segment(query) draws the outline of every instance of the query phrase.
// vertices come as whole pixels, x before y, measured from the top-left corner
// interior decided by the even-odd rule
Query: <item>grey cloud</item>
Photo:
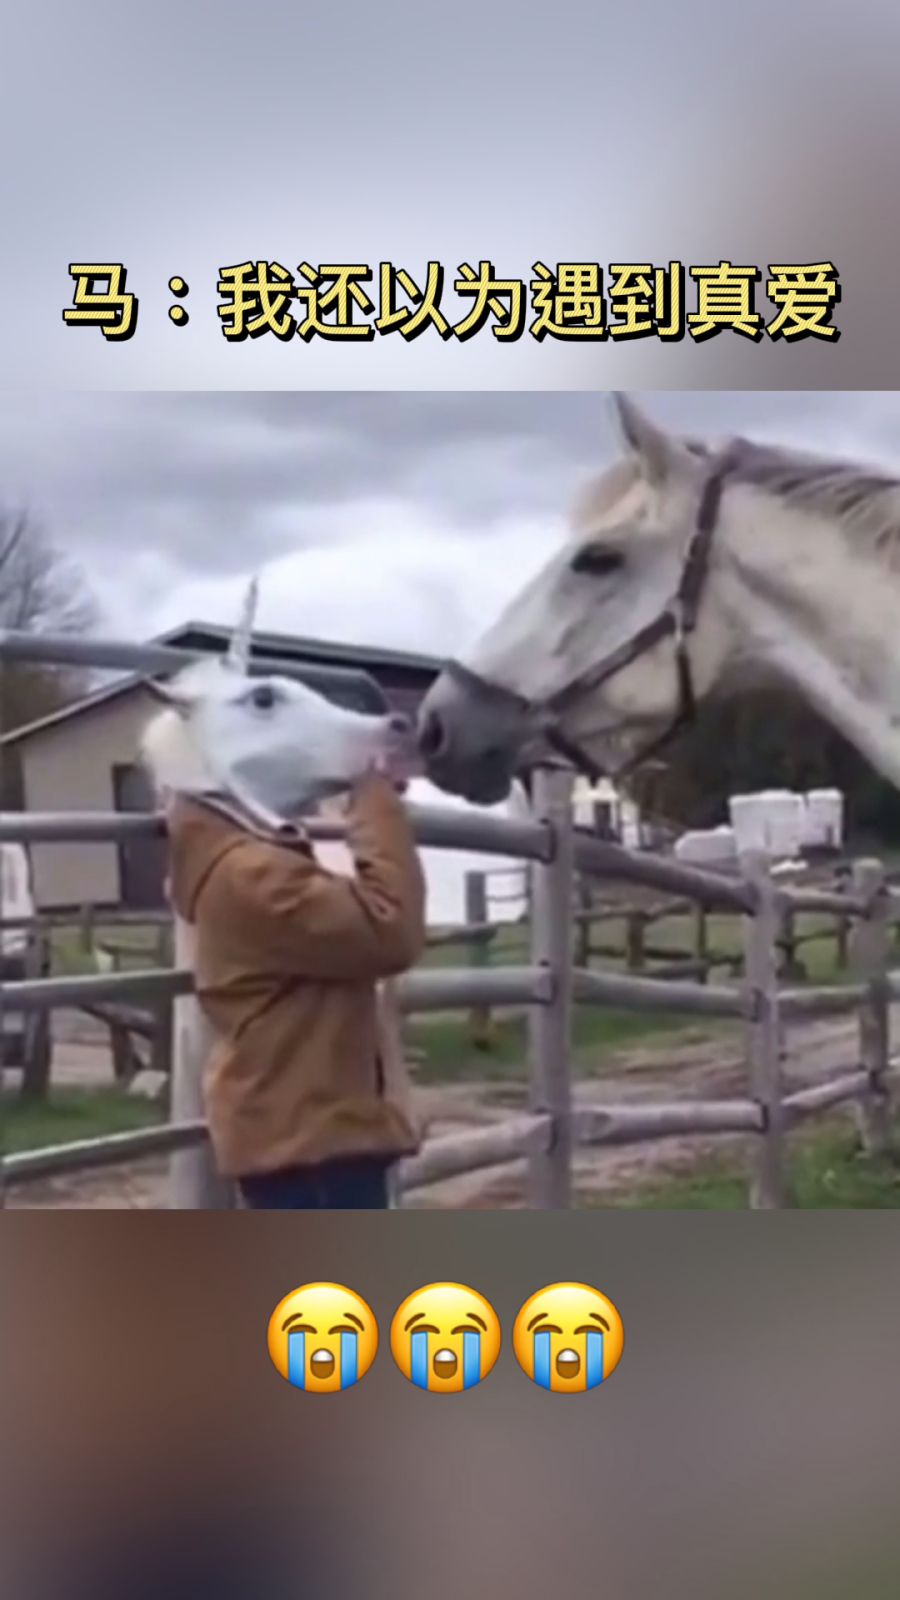
[[[406,534],[416,520],[466,539],[490,561],[490,530],[514,521],[556,520],[585,476],[603,466],[618,448],[606,393],[306,392],[91,394],[34,397],[7,393],[0,398],[0,502],[31,505],[54,538],[103,579],[104,588],[138,591],[155,563],[170,587],[184,578],[236,574],[294,551],[348,545],[355,561],[369,542],[387,558],[393,509]],[[900,438],[898,396],[880,393],[683,391],[641,395],[650,414],[672,429],[716,437],[739,432],[895,462]]]

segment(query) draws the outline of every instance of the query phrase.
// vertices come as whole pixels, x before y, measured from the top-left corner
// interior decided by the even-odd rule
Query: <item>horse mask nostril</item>
[[[440,716],[432,710],[424,717],[419,730],[418,740],[421,754],[429,760],[439,756],[446,749],[447,741],[446,730]]]
[[[408,738],[412,732],[412,726],[410,720],[405,716],[401,714],[392,714],[389,718],[387,723],[388,731],[393,735],[399,738]]]

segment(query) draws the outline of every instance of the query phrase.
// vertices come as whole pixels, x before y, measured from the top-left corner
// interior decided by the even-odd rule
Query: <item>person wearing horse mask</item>
[[[344,711],[290,679],[249,677],[234,668],[204,663],[163,690],[169,705],[145,733],[144,754],[166,805],[170,845],[170,893],[177,915],[193,928],[196,995],[217,1036],[204,1081],[207,1115],[218,1168],[236,1181],[245,1205],[255,1209],[371,1209],[387,1207],[391,1163],[418,1147],[398,1036],[378,986],[416,963],[425,944],[424,879],[401,795],[403,734],[397,718],[370,717]],[[295,818],[334,792],[346,794],[346,841],[353,863],[352,875],[327,871]]]

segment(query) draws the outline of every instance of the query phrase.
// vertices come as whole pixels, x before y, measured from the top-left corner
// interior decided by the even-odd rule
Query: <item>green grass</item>
[[[5,1095],[0,1102],[4,1149],[8,1153],[46,1147],[109,1134],[129,1131],[158,1124],[161,1119],[161,1110],[142,1098],[132,1098],[116,1088],[53,1090],[45,1103],[27,1102],[12,1094]]]
[[[154,966],[158,964],[158,929],[154,926],[122,926],[97,924],[92,935],[101,946],[107,943],[127,951],[125,962],[126,968]],[[52,972],[57,975],[74,976],[93,973],[97,970],[92,950],[85,950],[78,928],[66,927],[54,929],[51,936],[51,950]]]
[[[830,1127],[790,1138],[787,1147],[786,1173],[790,1207],[798,1209],[900,1209],[900,1159],[868,1157],[861,1150],[850,1126]],[[748,1176],[736,1169],[733,1162],[724,1157],[704,1160],[689,1173],[655,1181],[601,1200],[588,1196],[585,1205],[609,1205],[613,1207],[671,1210],[698,1209],[746,1209],[748,1204]],[[897,1147],[900,1151],[900,1126],[895,1131]]]
[[[425,1059],[415,1065],[415,1081],[425,1084],[474,1081],[520,1083],[524,1090],[527,1080],[527,1021],[525,1017],[498,1014],[494,1022],[490,1049],[480,1049],[471,1042],[468,1021],[464,1016],[410,1022],[406,1031],[410,1046],[425,1053]],[[694,1021],[681,1015],[627,1012],[579,1006],[575,1009],[573,1066],[576,1077],[594,1077],[603,1071],[604,1055],[617,1048],[661,1037],[680,1044],[705,1041],[714,1036],[734,1034],[734,1025]]]
[[[419,1019],[408,1023],[407,1035],[410,1045],[425,1056],[415,1067],[416,1081],[423,1084],[474,1082],[520,1087],[524,1096],[527,1084],[527,1019],[499,1011],[494,1014],[490,1048],[479,1048],[472,1042],[470,1024],[466,1014]],[[603,1070],[604,1058],[612,1050],[654,1038],[668,1038],[678,1043],[709,1039],[720,1032],[730,1032],[729,1024],[700,1023],[680,1015],[619,1011],[596,1007],[575,1007],[573,1068],[577,1077],[591,1077]],[[496,967],[528,964],[528,931],[519,924],[501,928],[490,945],[490,965]],[[471,952],[456,944],[428,950],[424,966],[436,968],[468,966]],[[678,919],[671,919],[673,943],[684,937],[684,928],[678,929]],[[623,936],[614,923],[608,936],[610,944]]]
[[[425,1084],[477,1081],[511,1086],[525,1083],[527,1044],[526,1020],[497,1013],[490,1050],[473,1046],[466,1017],[414,1021],[409,1028],[410,1043],[426,1055],[416,1068],[417,1080]],[[619,1047],[668,1038],[675,1044],[737,1036],[734,1024],[691,1021],[682,1015],[628,1012],[582,1007],[576,1011],[574,1069],[577,1076],[593,1076],[603,1072],[605,1058]],[[800,945],[797,954],[811,983],[839,983],[853,981],[853,972],[836,967],[836,942],[832,936]],[[725,913],[708,916],[707,936],[710,953],[738,957],[743,946],[742,918]],[[497,933],[490,947],[491,966],[522,965],[528,961],[527,929],[512,924]],[[648,943],[688,954],[694,925],[690,916],[673,916],[654,923],[648,931]],[[624,970],[625,918],[598,925],[597,936],[605,944],[617,946],[624,960],[604,958],[606,970]],[[434,968],[468,965],[470,951],[452,944],[428,951],[424,965]],[[833,929],[833,917],[808,914],[796,918],[797,933]],[[710,974],[713,982],[725,982],[731,975],[721,965]],[[648,971],[658,970],[659,963],[651,960]]]
[[[796,952],[797,958],[805,968],[809,980],[817,983],[852,981],[852,973],[836,965],[836,943],[833,932],[834,918],[828,914],[807,913],[796,916],[795,926],[798,936],[821,931],[826,937],[801,943]],[[740,917],[725,913],[709,914],[707,921],[707,938],[709,954],[736,958],[741,954],[743,937]],[[692,919],[688,916],[676,916],[655,921],[647,930],[647,943],[688,953],[693,930]],[[604,942],[624,944],[624,923],[607,923],[604,934]],[[713,974],[715,981],[723,981],[727,976],[726,968],[718,967]]]
[[[526,964],[528,960],[528,929],[518,923],[507,926],[501,925],[489,944],[489,964],[500,967]],[[426,969],[469,966],[473,953],[471,946],[456,943],[427,948],[422,964]]]

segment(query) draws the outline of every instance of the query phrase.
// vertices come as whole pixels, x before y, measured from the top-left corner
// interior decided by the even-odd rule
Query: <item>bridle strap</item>
[[[684,704],[686,687],[693,706],[693,693],[689,665],[683,649],[684,639],[695,629],[700,600],[707,573],[713,536],[720,506],[725,466],[724,460],[708,477],[700,499],[695,530],[690,542],[675,595],[662,612],[606,657],[573,680],[544,703],[549,711],[561,712],[587,692],[599,686],[647,652],[663,639],[674,634],[678,648],[680,702]]]
[[[573,704],[620,672],[669,636],[675,637],[678,709],[671,723],[615,774],[619,779],[667,746],[676,734],[695,720],[697,705],[687,641],[695,627],[708,570],[713,538],[719,514],[724,481],[729,465],[728,452],[723,452],[708,475],[700,497],[695,526],[675,594],[664,610],[608,655],[543,702],[533,702],[518,693],[490,682],[454,659],[446,663],[443,670],[485,704],[495,701],[499,712],[544,713],[550,718],[543,733],[549,745],[595,782],[605,773],[576,742],[564,736],[556,720]]]
[[[713,538],[719,515],[724,482],[731,460],[729,452],[723,452],[707,479],[702,493],[698,510],[695,533],[688,550],[678,592],[685,615],[685,626],[690,629],[695,623],[700,600],[707,575]]]

